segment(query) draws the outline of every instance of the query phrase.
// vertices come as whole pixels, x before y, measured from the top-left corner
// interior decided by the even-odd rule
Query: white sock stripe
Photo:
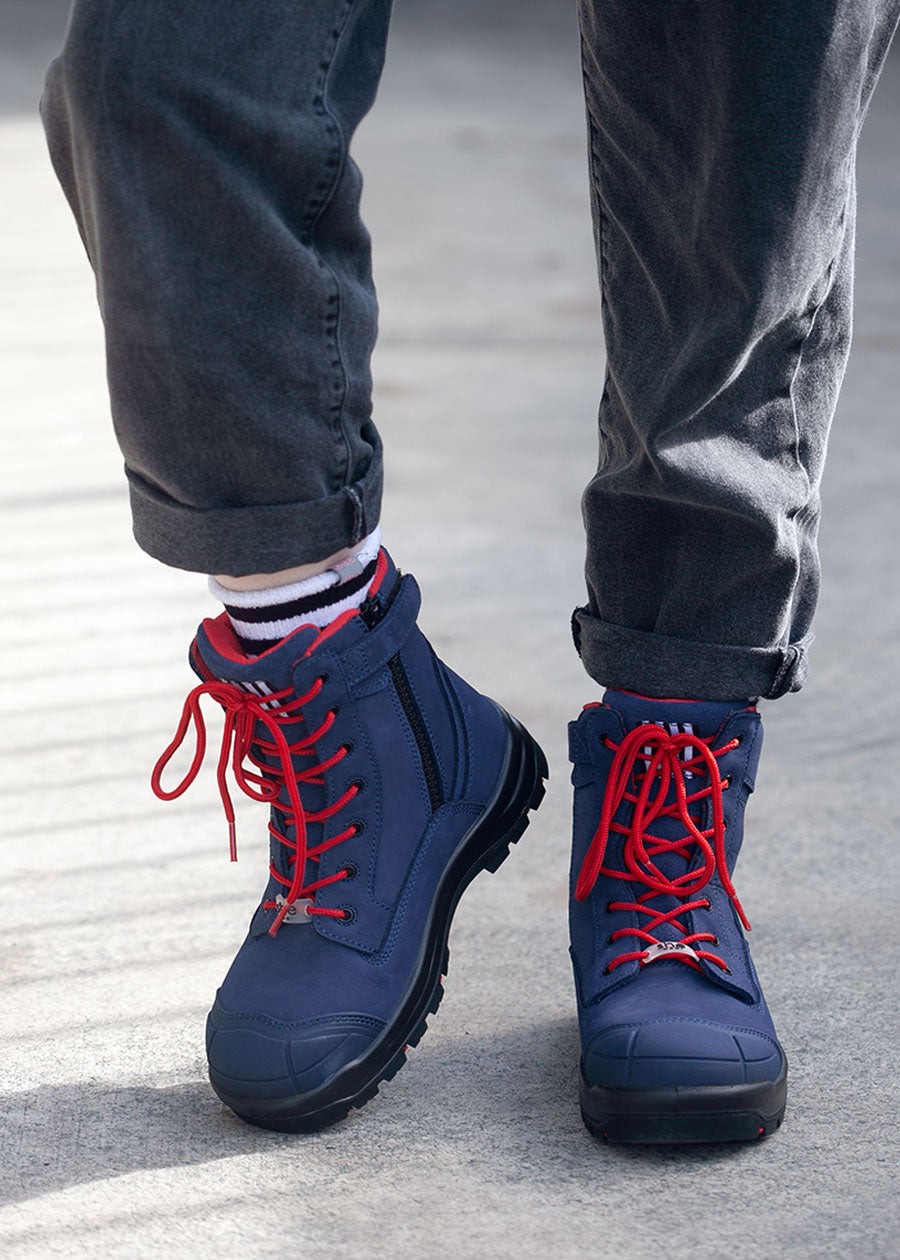
[[[209,579],[209,588],[214,597],[222,603],[234,608],[252,608],[273,606],[312,596],[340,584],[343,575],[336,569],[330,569],[301,581],[254,591],[235,591],[224,587],[211,575]],[[377,557],[381,542],[380,524],[373,532],[360,542],[353,555],[363,569]],[[284,637],[277,635],[255,633],[243,636],[249,638]],[[309,617],[314,624],[319,624],[314,617]],[[346,572],[345,578],[354,575]]]
[[[286,602],[316,594],[338,584],[339,577],[332,569],[299,582],[251,591],[237,591],[226,588],[219,584],[213,576],[209,577],[209,589],[215,598],[231,607],[246,608],[264,607]]]
[[[365,591],[360,591],[355,594],[307,613],[301,618],[285,619],[274,621],[248,623],[230,617],[231,624],[236,634],[246,641],[281,640],[302,625],[311,625],[324,629],[343,612],[358,607],[364,599]]]

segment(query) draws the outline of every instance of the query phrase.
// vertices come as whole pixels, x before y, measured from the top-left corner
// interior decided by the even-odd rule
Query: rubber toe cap
[[[211,1076],[225,1092],[237,1096],[265,1099],[286,1098],[316,1090],[325,1085],[350,1063],[365,1054],[381,1030],[379,1022],[370,1018],[348,1016],[303,1028],[250,1017],[222,1016],[213,1011],[207,1023],[207,1051]]]
[[[741,1028],[731,1028],[696,1020],[678,1020],[672,1019],[637,1025],[618,1026],[599,1033],[590,1042],[584,1054],[584,1075],[588,1084],[614,1088],[661,1088],[679,1086],[725,1085],[777,1079],[785,1061],[779,1044],[765,1034]]]

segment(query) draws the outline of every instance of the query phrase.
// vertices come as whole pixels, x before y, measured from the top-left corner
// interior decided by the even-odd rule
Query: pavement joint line
[[[96,621],[86,608],[84,614],[92,630],[89,647],[93,650],[99,649],[106,643],[120,644],[123,625],[136,636],[158,636],[164,633],[172,636],[173,643],[180,647],[176,663],[181,664],[186,657],[187,652],[186,645],[189,640],[189,633],[180,636],[174,621],[149,622],[139,616],[131,623],[118,619],[115,632],[110,630],[105,620]],[[59,642],[58,630],[56,634],[49,633],[17,640],[4,636],[4,645],[14,652],[17,648],[37,647]],[[216,609],[192,610],[189,623],[192,627],[200,616],[216,616]],[[159,591],[158,595],[177,611],[178,598],[169,599],[169,592]],[[171,663],[171,658],[167,658],[167,663]],[[21,627],[16,619],[18,630]]]
[[[163,740],[162,748],[172,737],[172,724],[168,723],[157,727],[140,729],[130,728],[121,732],[105,732],[92,734],[90,738],[91,748],[134,742],[150,742],[157,739]],[[85,750],[85,740],[83,734],[75,738],[36,744],[18,745],[4,750],[4,758],[27,757],[44,757],[49,754],[63,752],[67,750]]]
[[[0,1044],[15,1045],[21,1043],[65,1041],[83,1034],[89,1035],[107,1029],[123,1028],[150,1023],[155,1026],[188,1018],[205,1018],[209,1006],[208,1001],[175,1007],[168,1007],[114,1019],[91,1019],[76,1023],[68,1021],[57,1026],[50,1025],[32,1032],[11,1034],[0,1031]]]
[[[148,673],[152,670],[170,672],[173,662],[170,656],[158,658],[141,656],[136,667],[135,662],[95,663],[91,657],[80,661],[78,667],[78,680],[80,684],[93,677],[112,678],[118,674],[133,675],[137,670]],[[57,682],[72,681],[72,668],[65,668],[58,671],[46,670],[40,672],[41,687]],[[16,687],[21,685],[22,675],[0,674],[0,686]],[[118,697],[110,693],[110,700],[118,704]]]
[[[159,809],[140,812],[123,813],[102,818],[81,818],[73,820],[66,819],[64,823],[58,823],[67,833],[94,829],[98,830],[109,827],[124,828],[134,823],[159,823],[172,825],[183,818],[210,814],[210,802],[184,803],[180,800],[168,803],[168,812],[164,817]],[[38,836],[46,836],[49,824],[45,823],[32,827],[16,827],[15,834],[7,837],[0,837],[0,843],[15,843],[23,837]]]
[[[17,924],[5,924],[0,930],[0,938],[47,934],[58,929],[97,928],[97,915],[67,919],[54,913],[52,919],[45,922],[35,922],[32,918]],[[177,900],[160,903],[154,891],[147,905],[141,906],[136,898],[129,898],[129,910],[140,914],[142,922],[152,918],[178,914],[184,911],[185,895],[180,895]],[[219,891],[201,895],[192,890],[190,895],[191,913],[202,913],[204,908],[208,909],[220,905],[247,904],[248,898],[245,891]],[[119,866],[131,869],[132,863],[111,864],[105,868],[109,874],[113,874]],[[19,984],[19,977],[14,977],[0,982],[0,990],[8,984]],[[55,880],[58,873],[54,871],[50,880]]]
[[[105,486],[81,490],[57,490],[35,493],[28,495],[0,497],[0,513],[41,508],[50,504],[56,508],[66,504],[107,499],[128,506],[128,496],[118,487]]]
[[[189,960],[185,958],[183,947],[178,953],[165,954],[156,958],[135,958],[113,964],[102,965],[95,963],[81,968],[61,969],[42,975],[6,977],[0,985],[0,993],[11,990],[20,990],[53,984],[55,980],[72,981],[94,977],[113,976],[121,973],[166,968],[217,961],[226,969],[232,959],[227,950],[221,946],[215,950],[209,951],[192,950]],[[194,931],[201,932],[201,928],[195,927]]]
[[[224,845],[218,844],[214,846],[195,847],[143,857],[127,854],[118,861],[111,858],[95,864],[69,867],[54,865],[50,878],[66,881],[76,881],[83,877],[92,878],[120,868],[135,869],[162,869],[178,863],[202,862],[205,866],[210,859],[220,859],[227,851]],[[33,871],[18,873],[12,872],[4,877],[5,883],[34,883],[35,875]]]
[[[77,572],[69,565],[56,568],[43,564],[40,571],[40,580],[44,583],[52,583],[63,588],[69,583],[77,590],[93,580],[100,580],[101,573],[104,580],[115,581],[121,577],[134,578],[140,575],[142,567],[137,557],[123,549],[117,563],[111,563],[108,557],[97,557],[93,565],[88,564],[79,566]],[[16,555],[8,566],[9,580],[13,583],[35,578],[34,567],[27,557]],[[109,593],[103,602],[114,605],[119,602]],[[206,585],[198,573],[198,590],[203,591]]]
[[[112,693],[108,695],[59,703],[54,698],[52,702],[52,711],[54,715],[69,713],[80,713],[97,709],[108,709],[114,706],[120,709],[138,712],[149,702],[147,696],[141,695]],[[185,687],[177,692],[155,692],[151,699],[153,703],[172,704],[177,706],[175,717],[173,721],[173,729],[185,695]],[[131,672],[137,672],[138,666]]]
[[[109,608],[118,611],[131,610],[147,603],[148,594],[152,598],[153,591],[148,592],[146,583],[142,582],[140,574],[135,572],[134,583],[139,589],[135,591],[120,592],[121,597],[115,600],[111,598],[106,602],[87,599],[81,600],[70,600],[62,598],[56,610],[58,616],[64,615],[71,612],[100,614],[104,609]],[[0,614],[0,624],[13,623],[25,618],[46,616],[46,603],[27,604],[16,601],[14,612],[10,612],[7,604],[5,614]],[[179,602],[176,596],[172,602]]]
[[[86,789],[92,792],[110,785],[128,785],[137,790],[148,783],[149,776],[137,768],[121,771],[100,773],[86,768],[85,773],[74,778],[65,779],[53,778],[49,782],[45,779],[32,782],[21,783],[12,788],[4,788],[0,793],[0,802],[15,802],[24,797],[32,798],[37,790],[42,796],[57,791],[76,793]]]

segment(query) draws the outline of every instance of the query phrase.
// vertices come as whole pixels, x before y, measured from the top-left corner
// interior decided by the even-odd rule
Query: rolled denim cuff
[[[695,642],[622,627],[596,618],[587,607],[575,609],[572,620],[574,643],[589,675],[603,686],[633,691],[652,697],[726,701],[738,698],[762,697],[774,699],[802,687],[808,671],[808,651],[814,637],[811,632],[795,644],[768,648]]]
[[[207,574],[224,574],[237,577],[260,573],[273,573],[307,563],[315,563],[361,541],[379,522],[383,479],[380,443],[362,478],[325,498],[306,502],[214,508],[199,508],[180,503],[127,467],[135,541],[145,552],[169,566]]]

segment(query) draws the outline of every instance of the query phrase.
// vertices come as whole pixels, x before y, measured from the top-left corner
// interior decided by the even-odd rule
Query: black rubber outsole
[[[607,1142],[642,1144],[685,1144],[719,1142],[756,1141],[771,1135],[781,1125],[785,1111],[787,1087],[787,1063],[777,1080],[722,1086],[671,1087],[656,1089],[619,1089],[588,1085],[581,1072],[580,1079],[581,1113],[585,1126],[595,1136]]]
[[[497,871],[529,824],[528,812],[541,805],[549,772],[544,752],[519,723],[504,713],[509,728],[510,744],[502,782],[490,806],[461,843],[438,888],[420,962],[398,1014],[364,1055],[349,1065],[324,1086],[308,1094],[285,1099],[263,1100],[236,1096],[221,1087],[210,1070],[210,1082],[217,1095],[241,1120],[258,1127],[281,1132],[314,1132],[334,1124],[375,1097],[381,1085],[393,1078],[407,1060],[406,1050],[417,1045],[427,1028],[427,1018],[436,1012],[443,996],[442,981],[449,967],[448,935],[456,907],[467,886],[482,870]]]

